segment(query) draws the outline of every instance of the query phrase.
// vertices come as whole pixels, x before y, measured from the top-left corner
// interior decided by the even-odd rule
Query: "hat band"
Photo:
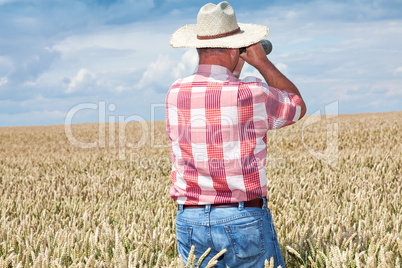
[[[232,31],[225,33],[215,35],[203,36],[197,35],[197,39],[202,40],[215,39],[229,36],[239,33],[241,31],[239,26],[238,28]]]

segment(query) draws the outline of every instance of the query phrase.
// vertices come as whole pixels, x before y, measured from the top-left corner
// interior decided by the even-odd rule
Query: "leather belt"
[[[247,201],[244,201],[244,207],[261,207],[261,209],[264,203],[264,202],[262,198],[259,198],[251,200]],[[239,205],[239,203],[227,203],[223,204],[211,204],[211,208],[215,208],[234,207],[238,207]],[[183,205],[183,209],[188,209],[203,208],[206,206],[204,205]]]

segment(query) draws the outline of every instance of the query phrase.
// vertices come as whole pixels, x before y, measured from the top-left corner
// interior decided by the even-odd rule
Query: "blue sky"
[[[199,8],[208,1],[182,0],[29,0],[0,0],[0,126],[65,124],[67,116],[72,123],[135,119],[164,120],[163,106],[166,92],[171,83],[178,78],[192,73],[197,63],[197,56],[194,49],[174,49],[169,46],[170,35],[181,25],[195,23]],[[239,22],[265,24],[271,29],[267,38],[273,43],[274,50],[269,56],[270,60],[298,86],[308,106],[308,114],[314,113],[330,103],[337,101],[340,113],[364,113],[394,111],[402,111],[402,0],[386,1],[301,1],[236,0],[229,1],[234,8]],[[242,76],[259,74],[249,66],[245,66]]]

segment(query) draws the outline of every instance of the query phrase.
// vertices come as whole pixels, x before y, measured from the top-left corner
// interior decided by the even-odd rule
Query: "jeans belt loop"
[[[178,211],[181,213],[183,213],[183,204],[178,204]]]
[[[263,209],[267,208],[267,201],[266,197],[263,197],[263,204],[262,208],[265,208]]]
[[[205,212],[208,213],[210,212],[211,208],[211,204],[206,204],[205,207]]]
[[[239,204],[238,208],[240,209],[238,210],[244,210],[244,202],[242,201],[237,204]]]

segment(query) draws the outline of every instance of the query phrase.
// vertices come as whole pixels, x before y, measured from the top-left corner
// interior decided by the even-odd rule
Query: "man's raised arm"
[[[301,101],[301,112],[300,119],[304,116],[306,112],[306,106],[304,101],[298,89],[286,76],[281,73],[267,57],[261,43],[257,43],[248,47],[247,48],[246,52],[241,54],[240,57],[259,71],[266,81],[269,86],[282,90],[289,93],[294,94],[300,97]]]

